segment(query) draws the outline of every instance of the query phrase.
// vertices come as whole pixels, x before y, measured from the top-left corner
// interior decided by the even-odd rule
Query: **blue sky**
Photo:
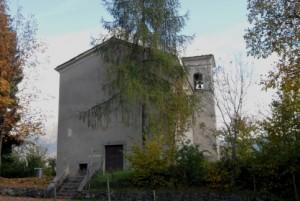
[[[21,6],[24,13],[34,15],[39,25],[39,32],[42,36],[57,35],[63,33],[80,31],[86,29],[93,29],[96,27],[101,27],[101,19],[103,16],[106,20],[109,16],[102,4],[101,0],[53,0],[49,1],[45,0],[10,0],[11,12],[15,11],[17,7]],[[190,18],[185,29],[185,33],[199,35],[213,33],[225,29],[238,23],[242,23],[246,21],[246,0],[185,0],[181,2],[182,7],[180,12],[184,14],[187,10]]]
[[[43,145],[47,146],[51,154],[55,156],[56,146],[58,103],[59,75],[53,68],[69,59],[90,48],[91,37],[98,37],[103,31],[101,24],[101,18],[109,19],[109,15],[105,10],[100,0],[8,0],[10,7],[10,12],[14,14],[18,6],[23,8],[22,13],[26,16],[33,15],[38,25],[38,37],[47,47],[45,53],[37,55],[40,62],[39,68],[37,71],[39,79],[33,81],[32,86],[38,88],[41,92],[39,95],[40,99],[31,104],[35,107],[40,108],[46,117],[46,127],[47,135],[42,137],[41,141]],[[271,99],[270,94],[261,91],[261,87],[259,84],[261,74],[266,74],[272,67],[274,58],[259,60],[250,57],[246,57],[245,43],[243,38],[244,32],[248,25],[246,16],[247,12],[246,0],[181,0],[182,4],[181,13],[189,12],[189,19],[183,33],[190,35],[195,34],[195,38],[187,47],[181,56],[191,56],[205,54],[214,54],[217,65],[225,66],[231,62],[236,55],[241,55],[245,63],[249,63],[253,74],[251,88],[250,86],[246,105],[246,112],[252,115],[258,115],[261,111],[265,111]]]

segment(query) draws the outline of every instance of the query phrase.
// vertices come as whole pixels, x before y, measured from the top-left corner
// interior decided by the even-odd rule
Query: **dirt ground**
[[[23,178],[6,178],[0,177],[0,187],[28,187],[43,188],[47,187],[50,182],[53,178],[51,177],[47,177],[39,178],[35,177]]]
[[[0,201],[54,201],[54,199],[48,199],[36,198],[20,197],[5,196],[1,196],[0,194]],[[72,200],[60,199],[56,199],[56,201],[70,201]]]

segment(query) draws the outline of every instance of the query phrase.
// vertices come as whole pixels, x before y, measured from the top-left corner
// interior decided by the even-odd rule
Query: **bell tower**
[[[214,98],[213,75],[213,69],[215,65],[214,55],[202,55],[204,56],[186,57],[182,58],[182,62],[185,69],[187,73],[188,80],[193,92],[197,99],[198,103],[193,115],[192,123],[193,143],[199,145],[201,150],[208,151],[204,153],[207,157],[213,160],[217,159],[216,132],[216,125],[215,102]]]

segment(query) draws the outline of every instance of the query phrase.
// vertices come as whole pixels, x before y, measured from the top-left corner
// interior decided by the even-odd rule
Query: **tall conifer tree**
[[[101,121],[104,112],[107,111],[108,105],[115,104],[125,112],[127,118],[132,105],[140,107],[142,122],[143,143],[146,142],[147,136],[152,135],[163,136],[174,152],[176,136],[180,136],[186,128],[187,124],[187,120],[191,114],[193,106],[193,97],[187,94],[184,87],[187,82],[184,70],[178,59],[178,51],[190,37],[182,35],[180,33],[185,24],[186,16],[179,15],[178,9],[180,5],[178,0],[103,0],[104,4],[109,12],[113,16],[113,21],[103,21],[104,27],[108,30],[111,35],[120,40],[117,44],[122,43],[121,40],[126,42],[126,52],[122,51],[119,45],[111,46],[112,51],[108,50],[102,50],[104,57],[108,63],[111,63],[108,74],[111,75],[111,82],[108,87],[113,99],[95,106],[83,114],[84,118]],[[116,52],[120,52],[119,56]]]

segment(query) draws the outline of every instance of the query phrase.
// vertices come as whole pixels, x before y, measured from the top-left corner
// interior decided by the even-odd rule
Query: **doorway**
[[[105,148],[105,170],[109,172],[120,170],[123,170],[123,145],[106,145]]]

